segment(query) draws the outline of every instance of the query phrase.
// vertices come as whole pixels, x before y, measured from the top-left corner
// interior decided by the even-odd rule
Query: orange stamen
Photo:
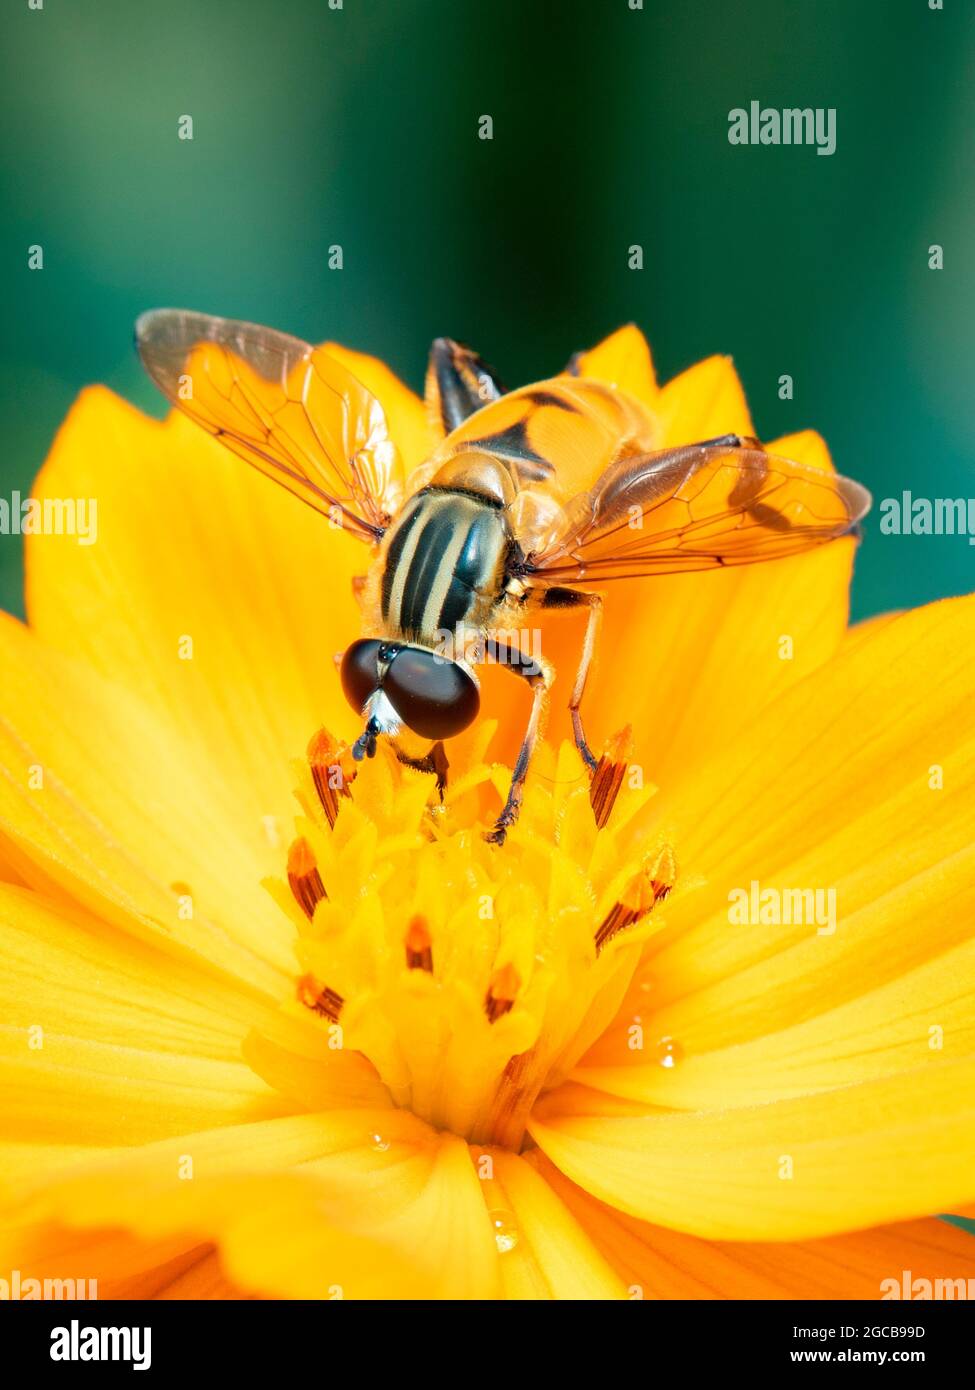
[[[433,968],[432,955],[432,940],[425,919],[418,915],[412,918],[407,929],[405,940],[406,964],[409,969],[421,969],[431,974]]]
[[[676,860],[671,846],[664,846],[653,859],[648,859],[641,870],[627,885],[620,900],[613,905],[596,932],[595,945],[598,953],[621,931],[647,915],[661,899],[667,896],[676,881]]]
[[[655,902],[660,900],[668,895],[676,883],[677,873],[676,861],[673,850],[669,845],[665,845],[658,853],[652,865],[650,872]]]
[[[327,897],[326,893],[311,846],[305,838],[300,837],[292,843],[288,853],[287,872],[288,881],[295,899],[310,920],[314,918],[314,913],[318,903]]]
[[[344,1002],[343,998],[334,991],[319,986],[310,974],[299,978],[297,985],[297,995],[299,1002],[332,1022],[337,1022]]]
[[[606,825],[614,806],[628,768],[633,749],[632,728],[628,725],[619,731],[608,743],[592,776],[590,787],[590,800],[597,826],[600,830]]]
[[[513,1006],[521,983],[519,974],[513,965],[509,962],[494,972],[489,984],[485,1000],[485,1011],[491,1024],[508,1012]]]
[[[311,739],[307,748],[307,757],[317,794],[330,826],[334,827],[339,808],[339,795],[350,796],[349,785],[356,775],[356,768],[349,747],[336,739],[323,727]]]

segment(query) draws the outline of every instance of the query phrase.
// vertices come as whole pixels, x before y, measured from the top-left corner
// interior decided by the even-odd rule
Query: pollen
[[[298,814],[284,882],[267,885],[294,925],[298,999],[327,1025],[341,1020],[342,1046],[369,1060],[396,1105],[473,1143],[520,1150],[532,1107],[543,1092],[563,1082],[615,1015],[641,961],[648,938],[667,928],[660,904],[676,881],[674,855],[643,830],[655,791],[624,776],[631,749],[627,730],[610,743],[601,764],[606,780],[603,826],[596,825],[587,770],[573,745],[539,748],[518,820],[501,849],[484,841],[507,790],[511,770],[484,759],[492,729],[483,722],[452,746],[450,777],[441,797],[436,776],[400,761],[384,740],[353,778],[322,773],[345,764],[349,750],[322,729],[310,743],[307,758],[296,763]]]

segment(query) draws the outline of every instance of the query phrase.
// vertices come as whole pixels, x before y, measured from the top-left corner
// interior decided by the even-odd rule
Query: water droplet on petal
[[[684,1055],[683,1048],[677,1040],[669,1036],[663,1036],[656,1045],[656,1057],[659,1064],[666,1068],[674,1068]]]
[[[377,1152],[385,1152],[389,1150],[391,1142],[378,1133],[374,1133],[369,1136],[371,1148]]]
[[[500,1254],[508,1253],[514,1249],[518,1242],[518,1234],[513,1213],[505,1210],[495,1210],[488,1213],[494,1234],[497,1249]]]

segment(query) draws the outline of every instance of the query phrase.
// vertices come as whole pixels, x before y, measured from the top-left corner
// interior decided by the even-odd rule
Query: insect
[[[448,338],[437,338],[430,352],[425,395],[435,439],[429,459],[406,477],[381,404],[333,354],[272,329],[187,311],[160,309],[141,315],[136,326],[137,346],[149,375],[170,401],[233,451],[366,544],[373,556],[360,590],[365,632],[341,657],[341,680],[347,698],[366,723],[352,750],[357,759],[374,756],[378,738],[391,738],[403,762],[445,775],[442,742],[470,726],[480,710],[478,663],[501,662],[532,688],[531,710],[505,804],[488,838],[500,844],[516,818],[554,672],[544,659],[519,649],[516,635],[525,612],[574,607],[587,610],[585,633],[569,701],[575,744],[591,772],[598,765],[585,736],[580,707],[595,650],[605,585],[626,579],[752,563],[795,554],[851,532],[870,507],[870,494],[856,482],[771,455],[756,440],[732,435],[661,450],[652,415],[626,392],[579,375],[575,359],[561,376],[508,393],[476,352]],[[396,741],[404,726],[434,746],[425,758],[411,757]]]

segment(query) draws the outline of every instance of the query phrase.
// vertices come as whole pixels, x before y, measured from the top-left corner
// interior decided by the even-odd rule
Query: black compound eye
[[[341,664],[341,680],[344,692],[349,702],[358,713],[362,713],[369,698],[379,688],[380,680],[378,667],[379,651],[383,644],[375,639],[361,639],[354,642],[345,652]]]
[[[479,691],[473,679],[459,664],[421,649],[404,648],[395,656],[384,677],[383,688],[400,717],[416,734],[433,739],[448,738],[460,732],[472,723],[479,711]]]

